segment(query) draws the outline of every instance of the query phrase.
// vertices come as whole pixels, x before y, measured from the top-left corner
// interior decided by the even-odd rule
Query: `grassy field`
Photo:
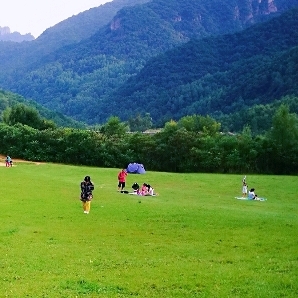
[[[141,197],[117,193],[117,174],[120,169],[106,169],[47,164],[17,163],[11,168],[0,167],[0,175],[2,183],[1,195],[0,260],[0,297],[212,297],[298,297],[298,176],[275,176],[247,175],[248,187],[255,187],[257,195],[268,198],[265,202],[236,200],[234,196],[241,196],[241,175],[150,173],[143,175],[129,175],[127,181],[128,191],[133,182],[149,182],[160,195],[153,197]],[[79,184],[85,175],[90,175],[95,185],[94,197],[89,215],[84,214],[79,197]]]

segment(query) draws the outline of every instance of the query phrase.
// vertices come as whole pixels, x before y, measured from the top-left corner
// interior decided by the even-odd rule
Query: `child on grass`
[[[82,201],[83,205],[83,209],[85,214],[89,214],[90,210],[91,200],[93,199],[93,195],[92,192],[94,189],[94,185],[91,181],[91,180],[90,176],[86,176],[80,185],[81,187],[81,193],[80,200]]]
[[[247,190],[248,188],[246,183],[244,180],[242,188],[242,196],[243,198],[247,196]]]
[[[126,185],[126,178],[128,174],[126,170],[124,169],[122,169],[118,174],[118,191],[123,191]]]

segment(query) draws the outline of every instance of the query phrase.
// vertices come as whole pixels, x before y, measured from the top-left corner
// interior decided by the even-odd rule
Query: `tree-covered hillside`
[[[298,95],[297,73],[298,53],[298,9],[294,9],[277,18],[263,24],[257,25],[239,33],[203,39],[195,39],[184,45],[157,57],[148,62],[142,70],[135,76],[129,79],[114,95],[111,101],[115,102],[114,113],[128,117],[136,105],[140,113],[146,111],[158,119],[178,119],[184,115],[199,114],[204,115],[208,114],[215,115],[226,114],[258,104],[266,104],[287,95]]]
[[[151,0],[114,0],[80,13],[67,19],[44,31],[42,35],[38,39],[38,43],[41,45],[47,44],[52,46],[52,48],[54,44],[56,49],[57,48],[74,43],[75,43],[88,38],[94,34],[102,27],[109,23],[112,19],[117,13],[121,9],[128,6],[132,6],[145,3]]]
[[[61,113],[52,111],[35,102],[31,100],[27,100],[20,95],[5,91],[0,89],[0,122],[4,121],[3,120],[3,112],[16,106],[22,106],[34,110],[44,119],[52,121],[57,127],[66,127],[83,128],[87,126],[83,123],[78,122],[69,117],[66,116]]]
[[[271,26],[263,35],[250,33],[249,46],[245,43],[249,40],[244,35],[232,34],[261,21],[263,22],[298,4],[298,0],[277,0],[273,1],[237,0],[153,0],[141,5],[127,6],[120,10],[108,24],[98,29],[94,35],[77,43],[67,45],[58,49],[55,40],[55,33],[62,46],[64,38],[59,34],[65,29],[53,28],[44,34],[34,46],[19,46],[12,49],[7,44],[0,46],[0,86],[32,99],[49,108],[88,123],[103,123],[112,115],[119,115],[123,120],[138,112],[143,113],[151,111],[155,124],[171,117],[179,117],[193,111],[200,111],[201,105],[207,105],[202,97],[191,97],[191,103],[185,94],[193,87],[184,84],[197,84],[200,92],[212,100],[216,94],[216,105],[221,106],[221,94],[227,88],[224,84],[227,77],[224,72],[230,72],[238,77],[236,72],[243,62],[248,63],[250,59],[262,64],[268,62],[262,54],[259,62],[252,55],[261,55],[264,49],[257,46],[261,53],[249,50],[250,58],[244,56],[246,47],[254,47],[254,38],[259,37],[267,48],[272,44],[265,41],[271,37]],[[151,83],[150,70],[152,62],[142,69],[151,58],[164,53],[153,61],[161,61],[153,66],[153,73],[157,80],[169,82],[167,87],[158,88],[159,83],[146,86],[146,81]],[[197,54],[206,66],[201,68],[190,59],[191,66],[197,66],[188,72],[188,65],[183,66],[181,62],[188,63],[186,57],[192,57]],[[165,52],[187,42],[192,39],[185,54],[180,47],[169,53]],[[280,28],[278,40],[282,43],[283,31],[288,30],[288,25]],[[198,46],[202,37],[201,53],[195,54]],[[216,71],[220,75],[223,85],[221,91],[221,82],[215,77]],[[203,75],[207,73],[204,67],[209,71],[203,82],[193,82],[203,79]],[[273,58],[278,60],[278,47],[272,50],[277,56]],[[229,32],[231,41],[221,35]],[[262,27],[256,26],[249,32],[258,31]],[[218,85],[215,89],[210,84],[215,80]],[[173,61],[168,57],[179,53]],[[71,28],[69,18],[66,28]],[[138,81],[128,80],[135,76]],[[184,79],[180,70],[185,70]],[[168,87],[171,95],[170,101],[168,95]],[[233,52],[233,47],[237,48],[237,52]],[[223,48],[213,48],[217,45]],[[233,111],[229,109],[223,112]]]

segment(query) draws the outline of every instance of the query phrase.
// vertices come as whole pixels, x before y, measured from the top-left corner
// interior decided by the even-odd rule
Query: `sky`
[[[9,27],[11,32],[17,31],[23,34],[31,33],[36,38],[40,35],[47,29],[68,18],[79,13],[94,7],[97,7],[107,2],[111,2],[113,0],[7,0],[1,1],[0,12],[0,27]]]

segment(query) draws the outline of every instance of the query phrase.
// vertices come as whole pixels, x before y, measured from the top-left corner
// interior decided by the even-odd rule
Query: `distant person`
[[[139,195],[140,193],[140,187],[138,183],[136,182],[134,182],[132,186],[133,191],[134,192],[130,194],[134,194]]]
[[[136,182],[134,182],[132,186],[132,188],[134,191],[138,191],[139,189],[140,188],[138,183]]]
[[[12,160],[10,156],[8,155],[7,155],[5,160],[6,166],[7,167],[11,167],[12,165]]]
[[[148,190],[148,185],[145,183],[144,182],[141,188],[140,193],[143,197],[144,196],[148,195],[149,191]]]
[[[144,183],[143,184],[140,191],[140,195],[145,196],[154,196],[156,195],[154,191],[154,189],[150,184]]]
[[[154,188],[150,185],[146,183],[143,183],[142,187],[140,188],[139,184],[136,181],[132,186],[133,192],[129,194],[133,194],[141,196],[155,196],[158,194],[154,192]]]
[[[148,189],[148,194],[151,196],[156,195],[154,191],[154,189],[151,185],[147,185]]]
[[[242,195],[243,199],[245,197],[247,197],[248,186],[247,185],[245,181],[244,180],[242,187]]]
[[[92,192],[94,189],[94,185],[91,181],[91,180],[90,176],[86,176],[80,185],[81,189],[81,195],[80,200],[82,201],[83,205],[83,209],[85,214],[89,214],[90,210],[91,200],[93,199],[93,195]]]
[[[123,191],[126,185],[126,178],[128,174],[126,170],[124,169],[122,169],[118,174],[118,191]]]
[[[253,200],[257,200],[258,198],[257,194],[255,194],[255,189],[254,188],[250,189],[250,190],[248,194],[248,198]]]

